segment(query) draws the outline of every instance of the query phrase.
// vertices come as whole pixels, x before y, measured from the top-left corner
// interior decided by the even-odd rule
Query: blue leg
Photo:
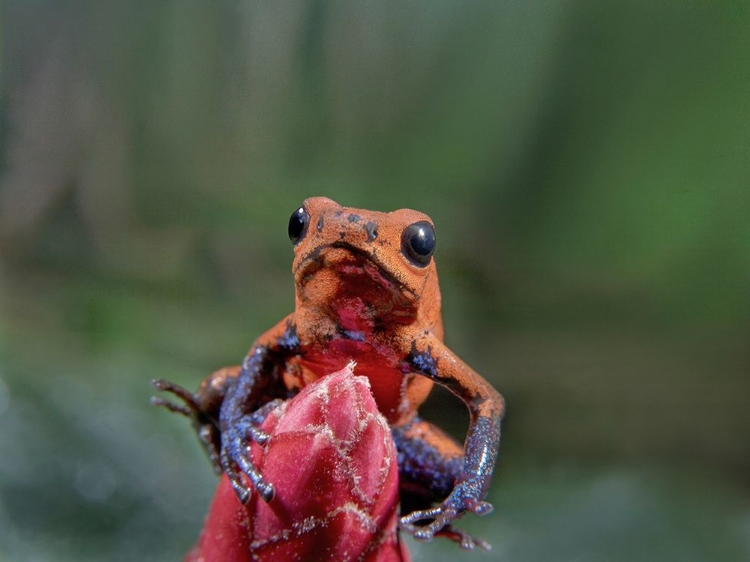
[[[433,503],[443,501],[449,496],[462,473],[464,462],[463,450],[459,444],[437,427],[416,417],[403,427],[393,428],[392,433],[397,448],[398,456],[401,502],[401,512],[407,514],[402,520],[402,524],[406,530],[416,535],[420,528],[418,521],[431,519]],[[490,551],[490,545],[482,540],[474,537],[447,522],[441,529],[435,531],[434,535],[444,537],[460,544],[463,549],[471,550],[477,547]]]
[[[259,429],[264,419],[278,404],[277,398],[286,394],[278,373],[278,366],[283,364],[277,355],[264,346],[256,346],[246,358],[235,384],[227,392],[220,410],[221,444],[220,461],[240,501],[245,504],[250,497],[252,488],[256,489],[265,501],[270,502],[274,495],[273,486],[264,480],[258,469],[254,466],[250,457],[249,442],[264,444],[269,436]],[[243,472],[252,483],[249,487],[243,480]]]

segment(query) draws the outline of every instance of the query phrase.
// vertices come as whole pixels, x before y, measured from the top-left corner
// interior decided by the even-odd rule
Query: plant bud
[[[265,446],[251,444],[251,460],[260,470],[265,480],[274,486],[276,496],[267,504],[255,492],[246,505],[240,504],[226,476],[222,476],[198,543],[188,555],[185,562],[306,561],[351,561],[355,560],[384,562],[409,560],[408,552],[398,536],[398,470],[396,452],[389,426],[379,411],[371,393],[368,379],[354,375],[352,363],[340,371],[322,378],[304,388],[299,394],[270,413],[260,428],[271,436]]]

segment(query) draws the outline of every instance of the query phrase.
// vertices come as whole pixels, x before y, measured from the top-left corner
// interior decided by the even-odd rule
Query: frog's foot
[[[463,498],[463,487],[458,485],[446,500],[433,508],[415,511],[400,518],[400,527],[410,533],[418,540],[428,541],[437,535],[441,535],[457,542],[465,549],[470,550],[478,546],[483,549],[489,550],[489,544],[466,533],[454,527],[452,523],[468,511],[472,512],[478,515],[486,515],[492,511],[492,506],[489,502],[480,501],[470,497]],[[417,525],[420,521],[427,521],[427,524]]]
[[[183,387],[164,379],[157,379],[152,381],[152,386],[160,391],[167,392],[173,395],[183,403],[181,404],[162,397],[152,396],[150,400],[151,404],[158,407],[163,407],[170,411],[187,417],[193,424],[199,439],[216,473],[221,473],[221,465],[219,457],[219,448],[220,438],[217,421],[201,407],[195,395]]]
[[[467,550],[473,550],[477,547],[487,552],[491,551],[491,545],[482,539],[475,537],[464,531],[450,524],[448,524],[435,534],[435,536],[447,538],[448,539],[459,544],[462,549]]]
[[[269,436],[254,426],[251,421],[251,416],[244,416],[234,427],[224,431],[222,438],[221,465],[229,478],[233,488],[240,502],[244,504],[249,500],[253,486],[267,503],[274,498],[274,489],[272,485],[264,480],[260,472],[250,459],[250,449],[249,440],[263,444],[268,441]],[[246,475],[252,485],[248,487],[243,480],[242,473]]]
[[[171,393],[184,402],[184,404],[177,404],[165,398],[154,396],[151,397],[150,401],[152,405],[165,408],[171,411],[185,416],[192,420],[196,418],[202,412],[197,403],[192,393],[186,389],[165,379],[155,379],[151,381],[153,387],[160,391],[165,391]]]
[[[249,415],[242,416],[231,428],[225,430],[222,440],[221,464],[228,477],[239,500],[244,504],[249,500],[252,488],[256,489],[265,502],[270,502],[274,496],[274,487],[264,479],[251,460],[249,445],[253,442],[263,445],[268,443],[270,436],[264,431],[259,428],[269,413],[279,406],[282,400],[273,400]],[[242,477],[243,472],[251,482],[251,486],[246,485]]]

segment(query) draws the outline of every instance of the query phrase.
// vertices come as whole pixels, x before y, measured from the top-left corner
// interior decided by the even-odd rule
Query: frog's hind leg
[[[461,446],[451,437],[434,425],[415,416],[408,424],[391,429],[398,453],[400,487],[402,494],[422,499],[429,503],[443,500],[449,495],[462,471],[463,463],[463,451]]]
[[[219,424],[219,413],[222,402],[227,390],[237,377],[240,371],[240,365],[219,369],[203,380],[198,390],[194,393],[176,384],[164,379],[153,380],[152,384],[157,390],[169,393],[183,403],[176,403],[166,398],[155,396],[151,398],[151,403],[187,417],[192,423],[196,433],[215,471],[220,474],[222,470],[220,459],[221,439]]]
[[[451,437],[434,425],[415,416],[406,426],[393,428],[392,433],[397,448],[398,456],[401,501],[402,527],[419,538],[420,519],[410,520],[409,514],[428,511],[433,503],[443,501],[451,492],[462,471],[464,460],[462,447]],[[463,549],[471,550],[478,547],[489,551],[490,544],[448,524],[434,535],[442,536],[460,544]]]

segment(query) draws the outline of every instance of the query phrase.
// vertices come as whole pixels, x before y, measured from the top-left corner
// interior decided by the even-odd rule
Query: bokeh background
[[[435,219],[448,343],[506,396],[508,407],[501,458],[490,496],[497,510],[487,518],[467,517],[462,525],[493,543],[492,554],[463,553],[449,543],[411,544],[415,560],[593,561],[750,561],[750,4],[743,2],[333,2],[5,0],[2,6],[0,148],[0,561],[178,560],[196,539],[216,481],[186,421],[149,406],[150,378],[167,377],[191,388],[218,366],[238,363],[256,336],[292,309],[288,216],[307,195],[327,195],[348,206],[385,210],[411,206]],[[445,392],[435,392],[423,413],[461,437],[467,422],[463,406]]]

